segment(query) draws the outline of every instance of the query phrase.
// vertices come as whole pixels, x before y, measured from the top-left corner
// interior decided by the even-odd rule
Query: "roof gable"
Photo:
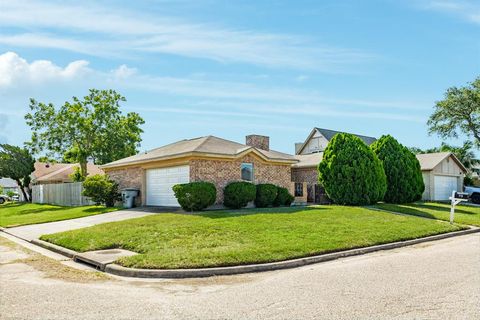
[[[430,171],[437,167],[441,162],[447,158],[452,158],[455,162],[461,169],[466,174],[467,170],[457,157],[451,152],[439,152],[437,153],[419,154],[415,155],[419,162],[422,171]]]

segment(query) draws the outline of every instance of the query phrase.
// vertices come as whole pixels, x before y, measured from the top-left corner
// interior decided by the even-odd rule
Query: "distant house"
[[[20,191],[18,185],[15,180],[8,178],[0,178],[0,186],[3,190],[3,194],[8,194],[6,193],[11,192],[20,193]]]
[[[467,170],[454,154],[450,152],[439,152],[441,153],[418,154],[416,156],[420,163],[423,178],[425,185],[425,190],[422,197],[422,200],[435,201],[441,201],[448,200],[452,193],[452,191],[463,191],[464,176],[467,172]]]
[[[53,163],[35,162],[35,170],[32,174],[32,184],[35,185],[46,184],[63,183],[67,183],[72,182],[70,175],[74,172],[76,167],[79,167],[79,164],[57,163]],[[96,165],[91,163],[87,163],[87,169],[88,175],[104,174],[103,170],[102,170]]]
[[[344,132],[337,131],[315,127],[309,134],[304,142],[295,144],[295,158],[299,161],[292,165],[292,181],[295,182],[295,196],[299,197],[303,196],[306,202],[311,203],[325,203],[329,201],[326,195],[324,188],[319,184],[317,167],[323,158],[323,152],[335,134]],[[372,137],[354,134],[361,139],[368,145],[376,141],[376,138]]]

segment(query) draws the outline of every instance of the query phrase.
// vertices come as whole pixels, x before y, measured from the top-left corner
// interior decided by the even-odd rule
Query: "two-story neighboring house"
[[[334,135],[341,132],[316,127],[311,132],[303,143],[295,143],[295,158],[299,161],[292,165],[292,181],[295,182],[295,196],[299,198],[303,197],[307,203],[328,203],[328,199],[323,188],[318,181],[318,176],[317,167],[323,157],[323,152]],[[377,138],[359,135],[356,135],[368,145],[372,144]]]

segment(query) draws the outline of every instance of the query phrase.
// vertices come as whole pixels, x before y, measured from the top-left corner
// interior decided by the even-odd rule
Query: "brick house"
[[[328,203],[329,201],[324,189],[318,181],[318,176],[317,167],[323,157],[323,152],[334,135],[342,132],[314,127],[304,142],[295,144],[295,157],[298,161],[292,165],[292,180],[294,184],[295,195],[297,199],[301,199],[305,202],[312,203]],[[356,135],[368,145],[372,144],[376,139],[368,136]]]
[[[104,171],[123,188],[136,188],[140,190],[140,195],[137,199],[137,205],[158,206],[179,206],[172,190],[174,184],[198,181],[206,181],[214,183],[217,189],[216,205],[223,204],[223,189],[230,181],[250,181],[256,184],[261,183],[271,183],[288,189],[293,195],[292,170],[292,164],[299,161],[292,155],[270,150],[269,145],[269,137],[257,135],[250,135],[246,137],[246,143],[242,144],[212,136],[183,140],[101,166]]]

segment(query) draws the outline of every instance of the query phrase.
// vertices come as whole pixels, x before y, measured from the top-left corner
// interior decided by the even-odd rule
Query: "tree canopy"
[[[337,204],[352,205],[363,205],[375,203],[383,199],[387,186],[385,173],[379,159],[367,145],[359,138],[351,134],[339,133],[334,136],[327,146],[324,152],[323,159],[318,166],[319,176],[319,180],[323,185],[329,197]]]
[[[52,103],[45,104],[30,98],[30,106],[31,112],[25,116],[26,122],[30,127],[32,132],[31,142],[27,144],[35,154],[44,150],[49,155],[72,162],[80,163],[82,176],[87,176],[87,159],[91,158],[98,164],[103,164],[136,154],[141,141],[141,134],[143,130],[139,127],[145,122],[135,111],[123,115],[120,109],[120,103],[127,100],[114,90],[103,90],[91,89],[88,95],[81,99],[73,97],[71,102],[67,102],[57,110]]]
[[[429,132],[437,134],[443,138],[456,137],[461,133],[473,138],[477,146],[480,146],[480,77],[463,87],[450,87],[446,92],[443,100],[436,102],[435,109],[433,113],[430,117],[427,123],[429,127]]]
[[[406,203],[420,200],[424,190],[424,183],[419,162],[413,153],[404,146],[399,143],[396,139],[389,135],[385,135],[372,144],[371,148],[381,161],[387,178],[387,191],[384,197],[384,202],[395,203]]]
[[[27,149],[7,144],[0,144],[0,177],[6,177],[15,180],[20,188],[25,200],[31,201],[31,198],[29,186],[31,181],[30,175],[34,170],[34,165],[35,161],[34,159]]]

